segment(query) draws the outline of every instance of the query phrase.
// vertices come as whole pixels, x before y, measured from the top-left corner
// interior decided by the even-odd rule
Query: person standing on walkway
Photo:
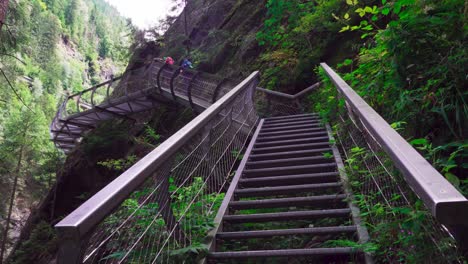
[[[168,56],[168,57],[165,58],[165,63],[169,65],[174,65],[174,61],[173,58]]]
[[[193,65],[190,58],[185,58],[182,62],[181,67],[184,69],[193,69]]]

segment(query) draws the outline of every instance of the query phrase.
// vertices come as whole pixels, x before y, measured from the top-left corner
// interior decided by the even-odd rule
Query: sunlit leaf
[[[445,173],[445,176],[448,181],[456,187],[459,187],[460,186],[460,182],[459,178],[455,175],[451,173]]]
[[[419,139],[415,139],[410,142],[411,145],[427,145],[428,143],[428,142],[425,138],[421,138]]]

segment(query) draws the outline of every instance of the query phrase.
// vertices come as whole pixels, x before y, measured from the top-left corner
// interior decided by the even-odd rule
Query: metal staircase
[[[95,87],[68,97],[51,127],[51,135],[59,147],[65,150],[74,147],[60,141],[87,132],[76,129],[71,122],[86,122],[93,126],[117,113],[129,118],[138,111],[137,105],[149,109],[161,103],[175,102],[201,113],[197,117],[68,215],[55,226],[60,244],[57,260],[58,264],[101,263],[198,263],[202,257],[205,263],[373,263],[366,249],[374,249],[372,257],[378,263],[402,263],[401,258],[418,253],[425,263],[463,263],[458,250],[466,250],[468,238],[468,200],[326,64],[321,65],[337,89],[337,105],[329,120],[334,127],[333,131],[315,114],[301,114],[310,111],[305,94],[319,86],[313,86],[293,96],[258,88],[259,72],[255,72],[238,84],[200,73],[177,70],[156,61],[141,74],[144,85],[122,82],[130,90],[119,88],[125,94],[110,93],[110,85],[102,91]],[[346,167],[353,185],[349,186],[338,147],[348,162]],[[381,248],[375,249],[376,238],[385,240]],[[408,225],[416,214],[421,225]],[[137,95],[143,86],[148,94]],[[137,102],[133,100],[156,100],[150,103]],[[361,222],[361,215],[368,228],[369,234]],[[83,105],[85,99],[90,99],[90,105]],[[279,117],[259,118],[266,115]],[[359,208],[350,201],[357,201]]]
[[[370,263],[370,257],[366,261],[363,253],[354,247],[330,246],[330,240],[347,240],[364,241],[367,233],[359,224],[358,216],[354,214],[354,223],[351,205],[347,202],[348,194],[344,190],[337,164],[341,159],[338,152],[333,150],[327,130],[316,114],[307,114],[263,119],[260,123],[224,201],[217,219],[220,223],[208,257],[208,263],[233,263],[224,261],[237,259],[248,261],[252,259],[266,258],[272,263],[285,263],[294,259],[300,261],[291,263],[331,263],[353,261],[357,263]],[[287,246],[282,249],[281,244]]]

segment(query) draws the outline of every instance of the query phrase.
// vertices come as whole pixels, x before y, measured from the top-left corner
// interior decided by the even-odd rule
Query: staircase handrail
[[[442,224],[451,230],[459,230],[462,225],[466,231],[468,215],[468,201],[465,196],[461,193],[442,175],[414,148],[396,131],[369,105],[334,71],[325,63],[321,63],[321,66],[324,70],[346,102],[346,106],[359,118],[369,133],[382,147],[392,160],[397,168],[401,171],[406,181],[413,191],[424,203],[434,217]]]

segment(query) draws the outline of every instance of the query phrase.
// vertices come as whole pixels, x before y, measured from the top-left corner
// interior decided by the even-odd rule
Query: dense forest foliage
[[[279,89],[300,83],[315,75],[324,83],[323,87],[309,97],[314,106],[310,111],[317,112],[330,121],[335,120],[337,108],[345,103],[338,96],[335,87],[317,64],[323,60],[339,70],[346,81],[403,136],[426,157],[443,176],[464,194],[468,196],[468,95],[466,69],[468,64],[466,19],[468,10],[467,1],[413,0],[339,1],[302,1],[268,0],[268,16],[263,28],[256,36],[260,44],[266,47],[266,52],[262,55],[263,63],[276,65],[264,71],[264,82],[269,89]],[[427,217],[420,203],[416,202],[413,208],[387,208],[377,205],[366,212],[364,217],[385,218],[384,214],[397,212],[402,215],[396,223],[385,220],[376,225],[368,225],[369,232],[380,234],[372,239],[371,250],[380,262],[384,258],[392,258],[399,263],[422,263],[428,261],[428,256],[434,251],[423,238],[427,236],[422,228]],[[363,150],[356,148],[352,157],[353,161],[366,159]],[[396,240],[390,234],[407,227],[410,232],[399,234]],[[351,165],[352,160],[345,160],[351,170],[359,167],[355,164]],[[369,196],[358,195],[361,202],[373,198]],[[447,259],[433,260],[437,263],[457,261]],[[413,251],[404,248],[418,248]]]
[[[468,194],[467,168],[468,147],[466,139],[468,132],[468,92],[466,88],[466,66],[468,62],[466,44],[466,18],[468,7],[466,1],[434,1],[403,0],[389,1],[385,0],[363,1],[352,0],[314,1],[307,2],[301,1],[268,0],[268,17],[263,28],[257,35],[258,43],[267,47],[262,59],[275,65],[264,72],[264,81],[270,89],[280,89],[285,86],[290,86],[314,75],[312,70],[321,60],[329,58],[344,58],[340,61],[326,61],[331,65],[337,65],[350,85],[390,123],[398,124],[399,131],[424,153],[429,160],[456,186]],[[321,90],[321,98],[314,97],[316,111],[328,114],[332,109],[328,103],[336,102],[335,89],[330,85]],[[337,53],[341,56],[328,56],[329,52]],[[348,53],[342,54],[349,46]],[[346,42],[339,45],[335,42]]]
[[[55,183],[55,174],[63,159],[63,155],[56,150],[49,136],[49,126],[60,100],[65,96],[97,83],[123,71],[129,56],[129,48],[132,43],[135,30],[130,21],[124,18],[104,0],[10,0],[5,22],[0,33],[0,195],[0,199],[4,202],[0,205],[1,237],[5,235],[5,222],[17,233],[29,212]],[[9,236],[14,236],[10,231]]]

